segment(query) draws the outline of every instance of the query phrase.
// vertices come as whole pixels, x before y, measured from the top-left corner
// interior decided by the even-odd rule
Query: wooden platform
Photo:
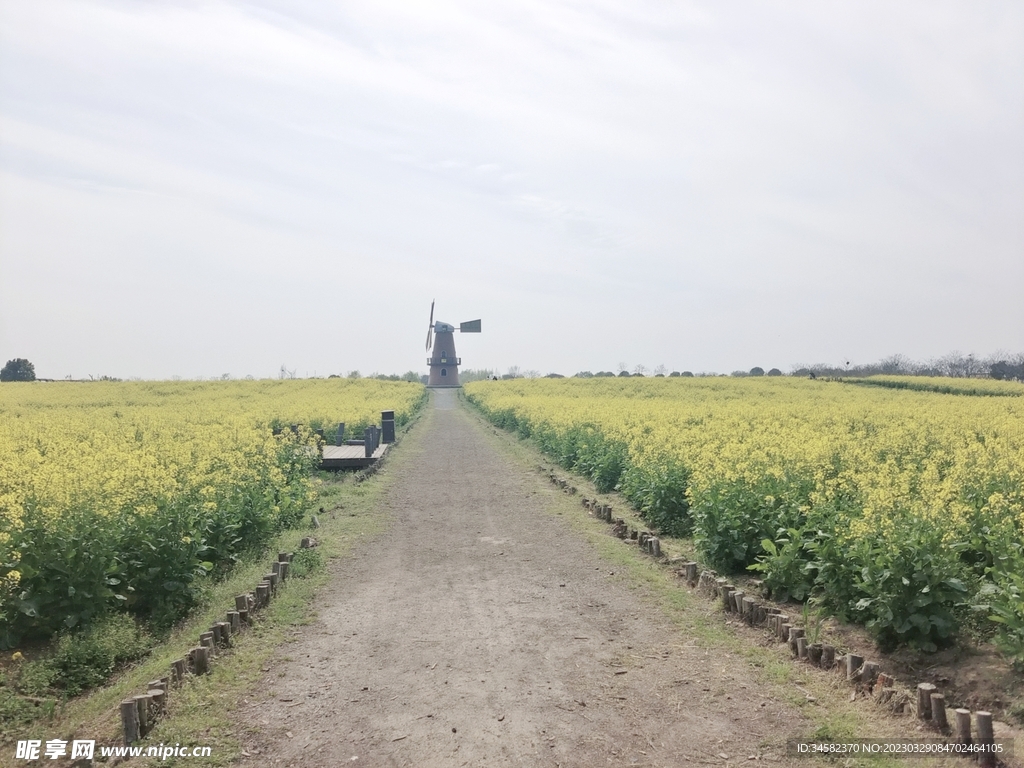
[[[381,443],[371,457],[365,457],[365,445],[324,446],[320,469],[357,469],[369,467],[383,456],[390,444]]]

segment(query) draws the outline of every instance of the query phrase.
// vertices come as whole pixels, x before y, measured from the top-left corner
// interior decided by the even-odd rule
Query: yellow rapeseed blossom
[[[202,545],[219,547],[209,557],[229,557],[232,543],[209,532],[226,531],[259,517],[272,526],[274,515],[293,515],[296,505],[312,500],[316,493],[308,474],[308,451],[289,452],[287,445],[312,443],[312,428],[323,427],[331,436],[340,421],[351,430],[379,421],[381,410],[394,410],[400,422],[410,414],[423,395],[419,384],[373,380],[328,379],[196,382],[41,382],[0,384],[0,621],[42,610],[21,581],[44,578],[35,568],[29,576],[22,567],[36,541],[65,542],[68,558],[82,556],[82,549],[110,523],[118,534],[132,525],[147,531],[140,521],[153,520],[154,535],[165,535],[158,521],[165,518],[177,544],[201,546],[191,538],[204,530]],[[132,566],[131,557],[111,551],[109,561],[95,564],[101,587],[117,593]],[[189,575],[152,576],[157,588],[171,591]],[[67,560],[68,586],[75,592],[73,572],[87,566]],[[297,439],[286,426],[291,424],[302,425]],[[64,552],[52,552],[56,569]],[[126,601],[139,600],[136,594],[123,594]]]
[[[966,598],[965,579],[976,585],[1019,557],[1024,539],[1024,387],[1021,383],[919,378],[850,383],[781,377],[617,378],[487,381],[466,385],[467,394],[494,422],[532,436],[563,465],[617,485],[655,526],[679,533],[693,532],[695,544],[710,565],[727,571],[760,566],[772,588],[791,589],[798,598],[822,589],[835,609],[856,616],[900,642],[914,636],[924,646],[949,636],[954,607]],[[615,448],[595,458],[579,437],[585,429],[589,441],[606,440],[626,451],[620,466],[602,479]]]

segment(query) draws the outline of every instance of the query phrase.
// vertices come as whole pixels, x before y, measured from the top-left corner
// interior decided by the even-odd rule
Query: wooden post
[[[778,614],[777,629],[778,627],[778,636],[780,640],[788,640],[789,618],[787,614]]]
[[[163,689],[157,688],[148,689],[147,695],[151,700],[154,712],[158,714],[163,713],[166,703],[166,693]]]
[[[806,636],[804,628],[790,627],[788,641],[791,652],[794,657],[798,655],[798,647],[797,640]]]
[[[936,691],[936,685],[929,683],[921,683],[917,685],[918,702],[917,713],[919,719],[926,720],[931,720],[931,694]]]
[[[135,701],[137,707],[140,737],[147,735],[150,729],[149,718],[149,697],[146,695],[136,695],[131,698]]]
[[[240,622],[244,624],[248,624],[250,620],[250,614],[248,610],[242,610],[238,611]]]
[[[847,681],[855,681],[859,680],[862,666],[864,662],[864,658],[849,652],[846,657],[846,677]]]
[[[933,693],[930,695],[931,717],[932,724],[942,733],[947,733],[949,729],[945,706],[944,695],[939,693]]]
[[[272,563],[272,573],[277,577],[277,581],[280,581],[281,565],[281,561],[276,561]]]
[[[698,580],[698,563],[690,561],[685,564],[685,577],[688,584],[692,587],[696,585]]]
[[[863,663],[860,679],[861,682],[867,685],[872,685],[879,674],[879,664],[869,661]]]
[[[731,604],[730,609],[734,612],[741,615],[742,603],[745,593],[741,590],[737,589],[732,594]]]
[[[212,634],[214,643],[217,646],[225,644],[225,639],[222,634],[222,629],[216,622],[209,627],[208,632]]]
[[[220,641],[226,646],[231,646],[231,625],[226,621],[216,622],[216,626],[220,629]]]
[[[237,634],[241,629],[241,619],[239,611],[236,610],[227,612],[227,618],[233,634]]]
[[[972,745],[971,728],[971,711],[962,707],[955,710],[956,734],[956,743],[964,745]]]
[[[185,674],[185,659],[177,659],[171,663],[171,679],[174,684],[179,684],[184,680]]]
[[[365,458],[371,458],[374,450],[373,439],[373,431],[371,426],[364,429],[364,448]]]
[[[248,594],[244,595],[239,595],[235,597],[235,602],[236,610],[239,611],[248,610]]]
[[[822,649],[822,652],[820,665],[822,669],[829,670],[834,666],[835,660],[835,649],[833,645],[825,644]]]
[[[975,713],[977,736],[977,745],[983,745],[988,748],[979,754],[979,764],[984,768],[995,768],[996,764],[996,755],[991,748],[994,743],[994,735],[992,715],[990,712],[980,711]]]
[[[655,557],[661,557],[661,552],[660,541],[658,537],[652,537],[651,542],[651,554]]]
[[[731,585],[729,585],[724,596],[725,611],[734,613],[736,609],[735,595],[737,590]]]
[[[823,647],[822,643],[816,643],[818,642],[808,645],[807,650],[808,661],[815,666],[820,666],[823,652]]]
[[[257,607],[261,608],[265,606],[269,603],[271,586],[265,582],[261,582],[256,588],[256,593],[257,597],[256,599]]]
[[[190,653],[193,660],[193,667],[195,675],[203,675],[209,673],[209,653],[206,646],[196,646]]]
[[[289,574],[290,568],[290,563],[286,561],[281,563],[280,576],[281,574],[281,580],[284,581],[286,580]]]
[[[742,607],[741,614],[749,625],[754,623],[754,618],[756,602],[752,597],[742,597]]]
[[[150,691],[157,689],[167,691],[167,678],[162,678],[162,679],[151,681],[147,684],[147,689]]]
[[[723,606],[727,612],[731,612],[734,607],[732,603],[732,596],[736,589],[734,585],[726,584],[722,588],[721,594],[723,602]]]
[[[120,704],[124,741],[126,746],[129,746],[140,739],[140,727],[137,702],[133,699],[124,699]]]
[[[282,551],[278,553],[278,562],[287,562],[288,560],[288,554]]]
[[[216,656],[216,642],[213,633],[208,631],[200,635],[200,645],[208,649],[208,658],[212,658]]]
[[[796,640],[797,658],[805,661],[808,657],[807,646],[807,637],[799,637]]]

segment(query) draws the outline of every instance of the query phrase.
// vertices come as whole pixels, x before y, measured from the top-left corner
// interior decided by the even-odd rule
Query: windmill
[[[433,351],[427,362],[430,367],[427,387],[459,387],[458,368],[462,360],[456,356],[454,340],[455,327],[447,323],[433,320],[434,310],[434,301],[432,301],[426,343],[426,350],[430,350],[433,342]],[[461,323],[458,330],[465,333],[481,333],[481,319]]]

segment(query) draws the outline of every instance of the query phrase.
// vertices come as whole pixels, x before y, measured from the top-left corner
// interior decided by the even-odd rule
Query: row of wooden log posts
[[[781,608],[767,604],[744,592],[709,570],[700,571],[699,564],[693,561],[673,562],[674,566],[690,587],[721,600],[724,610],[738,615],[749,625],[767,627],[778,640],[787,642],[794,657],[824,670],[839,670],[849,683],[870,694],[881,704],[892,703],[898,691],[893,677],[881,672],[879,664],[852,653],[836,656],[837,649],[829,644],[808,641],[805,629],[798,626]],[[916,715],[942,735],[952,735],[958,744],[992,746],[994,742],[993,718],[991,712],[981,711],[973,713],[976,736],[972,735],[972,712],[961,707],[955,710],[955,728],[950,727],[944,695],[938,692],[934,684],[925,682],[917,685]],[[582,505],[595,517],[613,525],[613,534],[623,539],[636,540],[639,548],[655,557],[661,557],[660,540],[651,532],[630,528],[622,518],[613,518],[611,506],[594,499],[582,498]],[[985,768],[995,768],[997,761],[996,753],[990,749],[979,753],[978,762]],[[578,489],[552,472],[549,477],[553,483],[569,494],[576,494]],[[901,697],[908,702],[913,698],[904,692]]]
[[[628,539],[637,542],[639,548],[655,557],[661,557],[661,547],[659,538],[650,531],[646,531],[630,528],[622,518],[613,518],[611,506],[594,499],[582,498],[583,507],[600,519],[613,525],[613,534],[622,539]],[[560,478],[555,473],[549,473],[549,480],[570,495],[574,495],[578,492],[577,488],[564,479]]]
[[[254,614],[268,605],[280,586],[288,577],[293,554],[281,552],[270,570],[255,587],[255,591],[235,597],[235,610],[226,612],[226,621],[215,622],[207,631],[200,634],[198,645],[191,649],[185,657],[172,662],[169,675],[150,682],[145,693],[121,701],[120,710],[125,745],[130,745],[146,736],[166,709],[168,695],[171,689],[181,684],[188,675],[203,675],[208,673],[212,662],[219,652],[232,644],[232,638],[252,622]]]
[[[859,690],[874,696],[878,703],[883,704],[902,700],[892,709],[903,712],[904,702],[910,703],[913,697],[895,687],[895,678],[880,671],[880,665],[851,652],[838,656],[834,646],[817,642],[809,642],[804,628],[800,627],[779,607],[766,604],[747,594],[711,571],[704,571],[697,577],[698,563],[688,562],[684,564],[684,574],[690,586],[721,600],[724,610],[736,614],[751,626],[764,626],[781,641],[788,642],[793,657],[825,670],[836,670]],[[916,686],[916,711],[918,717],[940,734],[953,737],[956,743],[966,745],[983,745],[990,748],[994,743],[993,715],[989,712],[981,711],[973,713],[976,736],[972,735],[972,712],[961,707],[955,710],[955,729],[950,727],[944,697],[932,683],[923,682]],[[992,768],[996,765],[997,754],[989,749],[978,754],[980,765]]]

